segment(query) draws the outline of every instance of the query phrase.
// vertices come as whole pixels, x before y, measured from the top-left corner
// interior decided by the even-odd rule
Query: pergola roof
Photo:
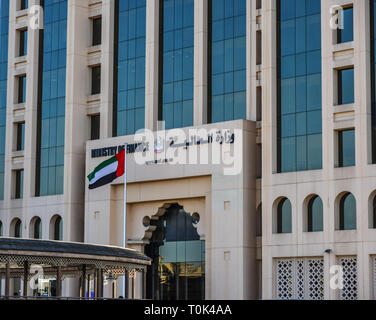
[[[14,238],[0,238],[0,256],[6,255],[29,256],[45,256],[45,257],[81,259],[95,260],[108,262],[133,263],[144,265],[150,265],[152,260],[145,255],[132,249],[110,246],[87,244],[88,243],[67,242],[47,240],[22,239]]]
[[[9,298],[10,292],[10,279],[23,277],[23,296],[26,297],[28,290],[28,282],[35,273],[33,266],[38,266],[42,267],[44,277],[48,276],[56,278],[57,285],[56,290],[56,296],[61,297],[62,280],[68,277],[79,278],[81,298],[86,296],[86,281],[89,289],[91,279],[94,279],[94,285],[95,297],[103,297],[103,283],[106,276],[116,280],[119,275],[125,275],[131,277],[136,277],[136,272],[142,272],[145,286],[147,266],[151,264],[151,259],[141,253],[131,249],[112,246],[95,245],[84,243],[29,239],[9,238],[0,237],[0,275],[5,275],[5,296]]]

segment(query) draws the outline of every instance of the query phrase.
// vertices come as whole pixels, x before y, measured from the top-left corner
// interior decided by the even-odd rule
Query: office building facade
[[[0,0],[0,236],[73,241],[122,246],[124,233],[129,247],[147,254],[154,262],[148,270],[147,297],[153,299],[374,299],[376,295],[376,230],[375,13],[374,0],[15,0]],[[124,225],[124,177],[100,189],[89,190],[87,176],[98,165],[123,148],[127,143],[127,219]],[[241,171],[225,175],[226,164],[171,164],[163,152],[175,145],[177,153],[218,148],[225,161],[240,146]],[[151,151],[159,160],[137,164],[139,133],[142,128],[154,133],[153,142],[143,146],[145,152]],[[77,296],[76,282],[67,280],[63,285],[63,295]],[[330,285],[338,274],[342,275],[343,287]],[[179,131],[187,139],[179,143],[174,140]],[[116,294],[121,296],[122,282],[119,277]],[[142,286],[134,274],[131,286]],[[197,131],[208,134],[197,141]]]

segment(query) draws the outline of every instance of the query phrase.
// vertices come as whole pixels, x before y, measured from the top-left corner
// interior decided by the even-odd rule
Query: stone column
[[[145,97],[145,128],[154,131],[157,129],[159,99],[159,56],[159,0],[146,1],[146,60]]]
[[[59,266],[57,268],[57,278],[56,282],[57,280],[56,295],[57,297],[61,297],[62,293],[62,268],[63,267]]]
[[[208,34],[208,0],[195,0],[194,7],[194,84],[194,113],[193,117],[195,127],[207,123],[208,119],[207,97],[208,81],[207,77],[208,75]]]

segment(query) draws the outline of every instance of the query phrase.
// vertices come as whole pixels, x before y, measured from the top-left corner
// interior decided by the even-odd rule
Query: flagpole
[[[127,204],[127,171],[126,173],[127,165],[127,148],[128,144],[126,143],[125,144],[124,166],[124,201],[123,228],[123,247],[125,248],[127,247],[126,230],[126,224],[127,212],[126,208]],[[125,270],[125,273],[123,281],[123,296],[124,300],[126,298],[125,293],[126,295],[126,280],[127,274]]]

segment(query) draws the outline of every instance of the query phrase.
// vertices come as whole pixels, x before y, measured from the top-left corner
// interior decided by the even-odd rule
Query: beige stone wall
[[[276,174],[276,78],[276,0],[265,0],[263,4],[263,49],[262,82],[264,89],[263,101],[264,109],[262,128],[263,160],[262,200],[263,209],[262,268],[263,298],[274,298],[275,282],[274,263],[276,258],[287,257],[324,257],[325,299],[337,299],[339,293],[329,288],[330,267],[338,263],[338,258],[342,256],[358,256],[358,294],[360,299],[374,299],[373,289],[372,258],[376,253],[376,231],[369,228],[369,198],[376,188],[375,178],[376,172],[375,166],[370,164],[370,107],[370,47],[369,12],[368,1],[322,1],[322,35],[323,141],[323,169],[318,171]],[[329,9],[332,4],[346,5],[353,3],[354,8],[354,41],[350,43],[335,45],[332,32],[329,27],[330,16]],[[356,128],[356,166],[348,168],[336,168],[335,152],[336,136],[335,130]],[[355,103],[351,105],[335,106],[335,68],[352,65],[355,69]],[[351,192],[357,200],[357,231],[335,231],[335,216],[338,211],[338,196],[344,192]],[[324,205],[324,232],[314,233],[306,233],[303,228],[305,200],[312,194],[320,195]],[[273,204],[279,197],[288,197],[292,205],[292,234],[273,234]],[[326,249],[332,249],[332,254],[324,253]]]
[[[227,123],[217,124],[218,128],[243,129],[243,169],[239,175],[224,176],[222,166],[202,165],[136,165],[132,155],[128,155],[127,214],[127,244],[140,251],[148,242],[148,237],[144,235],[148,230],[142,224],[143,217],[155,215],[164,204],[179,203],[190,214],[198,212],[201,218],[198,228],[198,232],[206,244],[206,299],[248,299],[257,298],[258,282],[256,275],[256,244],[255,229],[256,188],[254,151],[256,135],[254,123],[247,121],[236,121]],[[118,178],[112,185],[85,192],[85,242],[108,243],[114,245],[122,245],[123,227],[123,178]],[[90,142],[87,145],[87,174],[104,159],[91,159],[91,150],[103,147],[118,146],[126,141],[131,142],[133,137],[116,138]],[[215,124],[201,128],[215,128]]]

